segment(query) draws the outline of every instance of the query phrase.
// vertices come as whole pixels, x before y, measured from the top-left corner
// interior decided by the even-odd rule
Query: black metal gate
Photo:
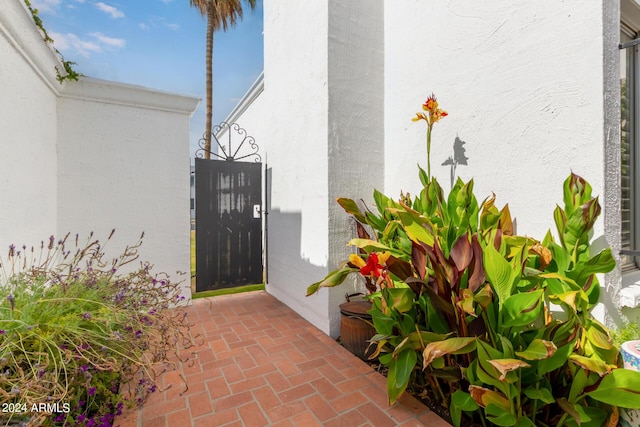
[[[195,159],[196,264],[196,292],[252,284],[262,283],[262,166],[255,142],[252,137],[246,136],[246,132],[236,124],[230,125],[223,123],[215,128],[211,139],[217,143],[223,154],[210,153],[223,160]],[[228,144],[221,144],[214,135],[228,136]],[[241,140],[234,149],[232,143],[232,137],[240,136]],[[242,147],[249,148],[250,154],[241,155]],[[237,161],[237,159],[254,158],[253,162]],[[201,157],[202,150],[198,150],[198,157]]]

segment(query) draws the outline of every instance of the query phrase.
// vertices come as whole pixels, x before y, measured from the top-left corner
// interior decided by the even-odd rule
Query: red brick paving
[[[342,426],[347,427],[370,426],[417,426],[450,427],[447,423],[410,395],[405,395],[391,408],[387,403],[385,378],[273,297],[263,291],[195,300],[187,310],[194,334],[201,333],[197,348],[191,350],[193,360],[179,364],[181,370],[164,373],[162,382],[168,389],[152,394],[141,410],[131,411],[118,418],[115,424],[124,427],[240,426],[247,427],[272,426]],[[187,379],[188,391],[183,388],[181,374]]]

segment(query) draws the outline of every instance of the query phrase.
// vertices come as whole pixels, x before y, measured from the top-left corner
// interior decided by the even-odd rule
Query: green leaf
[[[393,329],[396,325],[396,321],[392,318],[384,314],[380,311],[376,310],[372,310],[371,313],[373,323],[376,330],[378,334],[385,335],[393,335]]]
[[[413,291],[409,288],[387,288],[383,290],[383,295],[387,293],[386,298],[389,308],[394,309],[401,313],[405,313],[409,311],[413,308],[414,302],[414,295]]]
[[[479,409],[479,405],[475,402],[469,393],[464,392],[460,390],[456,390],[451,397],[450,413],[454,426],[459,427],[461,421],[462,411],[469,412],[475,411]]]
[[[364,214],[360,210],[357,204],[354,200],[347,198],[338,198],[337,203],[349,214],[354,215],[355,219],[362,223],[366,223],[366,218]]]
[[[428,185],[429,181],[429,179],[427,173],[418,165],[419,173],[419,177],[422,184],[425,188]]]
[[[529,345],[526,350],[519,352],[515,352],[516,355],[524,359],[532,361],[535,360],[547,359],[553,356],[557,349],[556,345],[551,341],[544,340],[540,339],[534,339]]]
[[[417,360],[417,353],[413,349],[409,348],[397,354],[396,367],[396,380],[395,384],[397,388],[406,388],[407,385],[412,372],[415,367]]]
[[[484,249],[484,267],[486,276],[499,300],[500,304],[501,304],[511,295],[514,282],[514,272],[510,264],[494,247],[492,243],[489,243]]]
[[[508,327],[519,327],[528,325],[532,323],[542,315],[544,306],[543,301],[543,296],[544,290],[540,289],[535,291],[511,295],[505,300],[502,307],[503,317],[503,326]]]
[[[517,419],[515,415],[510,412],[504,412],[501,407],[493,404],[489,404],[485,410],[487,416],[487,420],[496,425],[501,426],[510,427],[516,425]]]
[[[536,389],[535,387],[530,387],[524,390],[524,394],[530,399],[534,400],[538,400],[546,404],[550,404],[555,402],[555,398],[553,396],[551,392],[548,388],[540,388]]]
[[[382,214],[387,207],[388,205],[389,199],[387,196],[375,189],[374,188],[374,193],[373,195],[375,203],[379,213]]]
[[[350,273],[359,272],[359,268],[353,268],[346,265],[341,268],[330,273],[322,280],[311,285],[307,289],[307,297],[317,292],[319,288],[326,287],[333,287],[341,284],[346,278]]]
[[[579,354],[573,354],[569,357],[569,361],[573,362],[576,365],[588,371],[594,372],[602,377],[603,376],[609,374],[612,370],[616,368],[616,365],[610,365],[600,360],[593,357],[580,356]]]
[[[596,400],[610,405],[625,408],[636,409],[640,409],[640,372],[619,368],[604,376],[602,380],[595,390],[591,391],[586,394]]]
[[[398,210],[394,211],[402,223],[405,231],[410,239],[416,242],[422,242],[432,247],[434,243],[434,236],[432,231],[430,230],[431,226],[428,219],[422,216],[417,211]]]
[[[546,374],[559,368],[565,364],[568,360],[569,356],[572,352],[574,347],[575,339],[567,344],[558,348],[550,358],[538,360],[540,361],[537,364],[537,371],[539,378]]]
[[[441,341],[429,343],[425,348],[423,355],[425,368],[435,359],[443,356],[447,354],[465,354],[474,350],[476,346],[476,338],[472,337],[455,337]]]
[[[348,244],[359,248],[364,250],[368,253],[375,252],[388,252],[392,255],[396,257],[401,258],[406,255],[401,251],[397,250],[377,241],[368,239],[354,238]]]

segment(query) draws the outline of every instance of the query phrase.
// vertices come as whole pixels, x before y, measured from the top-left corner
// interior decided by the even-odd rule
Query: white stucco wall
[[[314,301],[305,298],[306,287],[314,277],[321,277],[327,272],[328,246],[328,198],[327,167],[328,102],[327,37],[328,25],[327,0],[308,2],[293,2],[284,7],[277,1],[266,0],[264,4],[264,69],[265,89],[262,95],[267,105],[263,118],[269,125],[269,130],[258,143],[267,150],[264,160],[268,164],[271,192],[268,219],[269,242],[268,291],[324,330],[328,331],[326,294]],[[242,122],[249,134],[255,134],[250,124]]]
[[[610,245],[616,255],[620,249],[618,56],[619,6],[616,2],[514,2],[503,0],[481,5],[472,0],[452,2],[318,0],[294,7],[267,0],[265,4],[265,66],[264,93],[238,119],[264,146],[270,175],[269,256],[269,290],[325,331],[335,334],[337,306],[348,287],[322,291],[310,300],[302,297],[311,277],[320,278],[350,251],[343,246],[354,233],[334,198],[341,196],[370,200],[373,186],[396,198],[402,190],[415,194],[420,188],[416,163],[426,168],[425,123],[410,121],[432,91],[449,115],[435,126],[431,154],[432,172],[447,191],[450,187],[450,168],[441,164],[452,155],[455,137],[464,140],[468,165],[459,165],[456,174],[464,180],[475,179],[475,192],[480,202],[495,192],[498,207],[508,203],[517,224],[517,232],[541,239],[549,228],[555,233],[552,211],[562,200],[562,183],[572,171],[588,179],[601,202],[604,212],[593,233],[599,247]],[[603,305],[595,314],[615,323],[619,320],[618,293],[623,285],[619,269],[603,278]]]
[[[152,262],[155,272],[167,272],[174,280],[183,279],[183,296],[190,298],[189,191],[189,118],[199,102],[196,98],[155,91],[139,87],[83,78],[79,81],[60,84],[56,79],[55,68],[62,69],[57,57],[43,40],[22,0],[4,0],[0,12],[0,139],[2,150],[0,158],[0,192],[4,209],[0,224],[0,256],[10,244],[36,246],[51,235],[62,238],[68,231],[85,239],[92,230],[98,239],[106,239],[113,227],[117,230],[106,256],[116,256],[129,244],[135,244],[143,230],[145,237],[139,260]],[[186,276],[177,276],[175,271],[184,271]]]
[[[58,62],[34,26],[31,16],[22,1],[10,0],[2,3],[0,14],[0,144],[2,151],[0,158],[0,191],[3,209],[0,221],[0,257],[6,256],[6,249],[11,244],[35,244],[55,231],[56,221],[57,168],[56,161],[56,135],[57,131],[56,110],[57,91],[60,87],[53,72]]]
[[[481,4],[472,0],[452,2],[419,2],[403,0],[385,3],[385,83],[386,189],[388,194],[397,194],[402,189],[414,192],[419,184],[415,168],[416,158],[424,168],[426,164],[425,122],[412,123],[411,119],[432,90],[449,115],[434,127],[431,158],[433,173],[446,190],[450,189],[449,166],[440,166],[453,152],[454,139],[458,135],[465,143],[468,166],[458,166],[458,175],[465,181],[473,177],[479,201],[495,192],[499,207],[508,202],[520,233],[542,238],[547,229],[553,226],[552,213],[556,203],[562,203],[562,183],[572,170],[589,181],[597,194],[602,194],[604,177],[603,146],[603,110],[602,3],[584,0],[577,2],[515,2],[504,0]],[[596,234],[602,234],[602,222],[597,225]]]
[[[150,90],[140,87],[84,78],[66,86],[58,105],[58,229],[61,234],[69,232],[85,235],[94,230],[98,238],[106,238],[111,230],[116,228],[113,251],[121,250],[128,244],[135,244],[142,231],[146,233],[140,253],[140,259],[151,262],[155,272],[167,272],[176,280],[176,270],[188,273],[181,278],[185,297],[190,297],[190,190],[189,186],[190,166],[188,141],[189,117],[196,107],[198,99]]]
[[[276,1],[265,1],[265,50],[264,93],[236,120],[263,148],[267,171],[268,214],[267,219],[268,280],[267,290],[328,334],[339,335],[339,304],[345,302],[344,293],[356,290],[354,284],[334,289],[325,289],[310,298],[305,297],[307,286],[322,278],[350,253],[345,242],[356,236],[346,214],[335,201],[336,197],[371,198],[373,188],[383,185],[383,127],[382,2],[325,0],[289,5],[285,8]]]

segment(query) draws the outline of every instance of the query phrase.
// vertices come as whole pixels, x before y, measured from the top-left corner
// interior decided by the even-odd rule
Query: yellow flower
[[[431,94],[422,106],[422,108],[426,113],[422,112],[418,112],[412,120],[413,121],[425,120],[430,128],[443,117],[445,117],[449,114],[445,111],[440,109],[436,98],[434,94]]]
[[[359,255],[355,254],[350,254],[349,257],[349,262],[355,266],[359,268],[365,267],[366,263]]]

